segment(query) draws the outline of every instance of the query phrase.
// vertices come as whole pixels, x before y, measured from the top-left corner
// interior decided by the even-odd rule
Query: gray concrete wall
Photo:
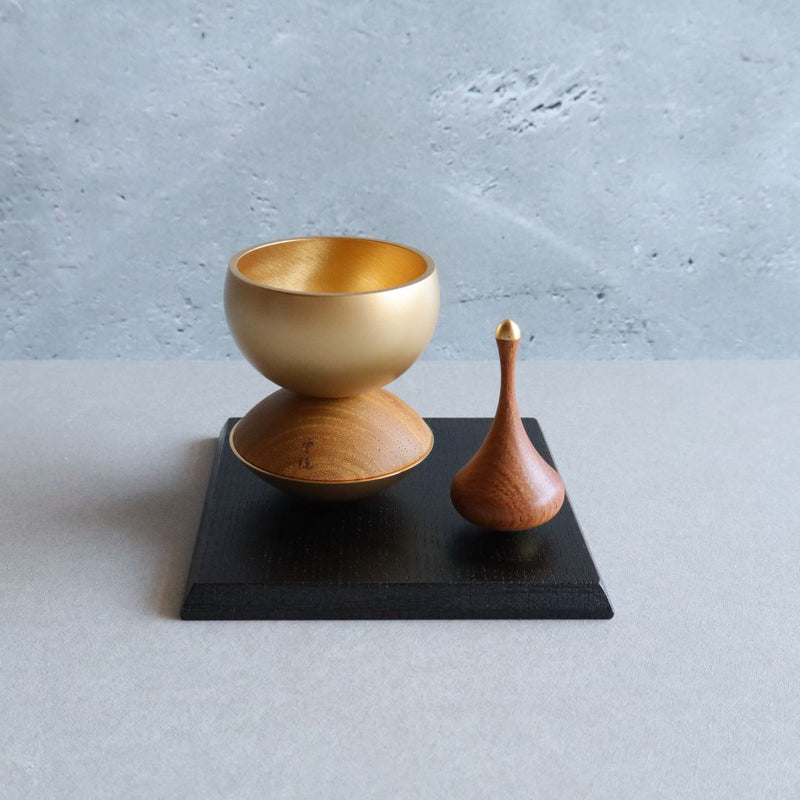
[[[413,244],[433,254],[441,270],[444,308],[428,357],[492,357],[492,326],[506,315],[518,319],[526,334],[524,358],[800,357],[800,287],[797,228],[800,217],[800,6],[795,2],[497,2],[209,2],[130,2],[0,0],[0,255],[2,318],[0,357],[236,357],[220,306],[226,259],[243,246],[269,239],[316,233],[369,235]]]

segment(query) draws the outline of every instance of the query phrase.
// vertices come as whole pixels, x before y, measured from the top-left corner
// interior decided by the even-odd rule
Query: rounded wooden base
[[[348,398],[313,398],[282,389],[265,398],[237,423],[230,433],[231,448],[240,460],[253,472],[277,488],[317,500],[350,500],[370,495],[401,479],[407,472],[422,462],[432,449],[433,435],[429,427],[413,409],[394,395],[383,389]]]

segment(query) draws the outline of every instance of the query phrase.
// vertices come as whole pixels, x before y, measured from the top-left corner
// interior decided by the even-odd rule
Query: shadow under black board
[[[404,480],[372,498],[346,503],[315,503],[291,497],[265,484],[240,463],[228,445],[228,435],[236,419],[228,420],[220,435],[181,612],[182,619],[332,619],[611,618],[613,612],[568,499],[554,519],[539,528],[513,533],[487,531],[465,522],[450,504],[449,487],[454,475],[480,446],[492,421],[480,418],[428,418],[436,441],[431,455]],[[536,419],[524,419],[525,428],[542,456],[553,463]]]

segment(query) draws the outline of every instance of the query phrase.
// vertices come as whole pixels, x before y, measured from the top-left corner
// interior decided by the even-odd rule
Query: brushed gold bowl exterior
[[[319,397],[347,397],[377,389],[391,382],[412,365],[430,341],[438,318],[440,299],[438,274],[431,258],[413,248],[377,240],[346,237],[312,237],[261,244],[238,253],[230,262],[225,283],[225,312],[234,340],[250,363],[271,381],[294,392]]]

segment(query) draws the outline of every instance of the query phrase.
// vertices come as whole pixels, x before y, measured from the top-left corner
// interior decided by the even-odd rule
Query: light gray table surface
[[[0,362],[0,798],[418,798],[790,798],[800,796],[800,585],[800,362],[524,362],[518,369],[521,412],[540,419],[617,615],[609,621],[182,622],[177,618],[217,434],[226,418],[242,414],[271,388],[245,362],[52,362]],[[419,362],[392,389],[429,416],[491,416],[496,399],[497,366],[487,362]]]

